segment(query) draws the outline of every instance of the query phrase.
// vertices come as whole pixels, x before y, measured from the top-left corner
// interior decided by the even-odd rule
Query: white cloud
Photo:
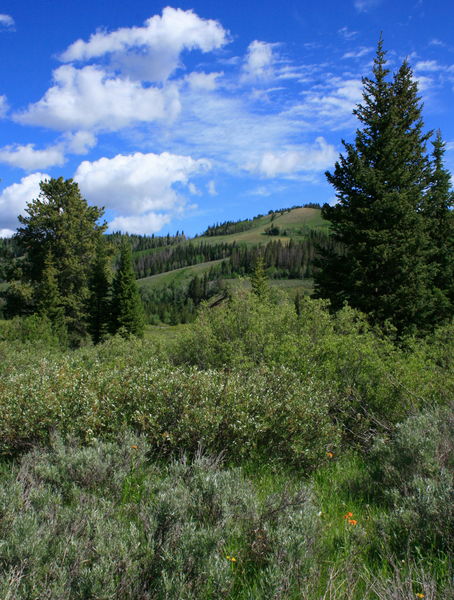
[[[441,64],[434,60],[429,60],[425,61],[420,61],[416,63],[415,68],[414,66],[415,71],[422,71],[435,73],[436,72],[446,72],[450,73],[454,72],[454,65],[445,65]]]
[[[187,188],[191,177],[206,172],[211,166],[208,160],[195,160],[188,156],[182,156],[165,153],[159,155],[154,153],[144,154],[138,152],[131,155],[118,155],[111,159],[103,158],[93,162],[85,161],[80,164],[75,174],[74,178],[79,184],[83,194],[91,202],[116,211],[123,217],[128,217],[148,214],[157,211],[171,212],[177,209],[184,201],[174,186]]]
[[[146,214],[138,216],[121,217],[117,217],[109,223],[109,230],[112,232],[119,231],[142,235],[155,233],[160,231],[163,227],[171,221],[171,215],[151,212]]]
[[[109,75],[99,67],[89,66],[78,70],[69,64],[54,70],[54,84],[37,103],[29,105],[26,111],[14,114],[14,119],[20,123],[43,126],[59,130],[97,130],[114,131],[136,123],[175,119],[180,109],[178,90],[174,84],[161,89],[143,86],[138,82]]]
[[[27,204],[38,197],[40,193],[39,183],[44,180],[50,179],[50,176],[44,173],[33,173],[33,174],[23,177],[19,183],[12,184],[4,189],[0,194],[0,222],[3,226],[2,231],[7,230],[13,230],[17,228],[19,224],[17,220],[17,216],[24,213]]]
[[[338,32],[344,39],[349,40],[353,39],[358,35],[357,31],[348,30],[350,29],[347,27],[343,27],[338,30]]]
[[[15,230],[8,229],[2,228],[4,229],[0,229],[0,238],[8,238],[12,237],[15,233]]]
[[[151,81],[164,81],[179,67],[179,57],[183,50],[199,49],[203,52],[208,52],[221,47],[228,41],[228,34],[217,21],[202,19],[193,12],[167,7],[163,9],[162,16],[156,15],[148,19],[143,27],[121,28],[112,32],[98,32],[92,35],[88,42],[79,39],[66,49],[60,57],[62,61],[85,61],[109,54],[117,64],[122,66],[126,73]]]
[[[65,153],[69,152],[73,154],[86,154],[96,143],[96,137],[89,132],[79,131],[74,134],[70,133],[65,134],[61,141],[44,149],[35,149],[35,145],[31,143],[24,145],[15,144],[0,148],[0,162],[29,171],[47,168],[54,166],[62,166],[66,161]]]
[[[5,14],[0,14],[0,29],[1,27],[10,28],[8,29],[14,28],[15,24],[15,22],[13,18],[9,15]]]
[[[1,118],[5,117],[9,107],[8,106],[7,99],[5,95],[0,95],[0,118]]]
[[[334,147],[326,142],[323,137],[318,137],[314,144],[301,146],[297,148],[279,152],[267,152],[262,155],[258,161],[247,166],[247,170],[255,172],[266,177],[271,177],[291,175],[301,172],[307,172],[324,170],[333,164],[337,157],[337,153]]]
[[[380,4],[382,0],[355,0],[354,2],[354,6],[358,11],[359,12],[368,12],[369,10],[374,8]]]
[[[436,62],[438,61],[432,60],[428,60],[426,61],[420,61],[415,64],[414,70],[433,72],[439,71],[443,69],[443,67]]]
[[[310,121],[313,127],[319,126],[322,130],[328,128],[334,130],[340,129],[347,126],[350,127],[354,121],[352,117],[352,111],[355,107],[362,99],[362,83],[360,79],[353,79],[340,77],[328,76],[323,85],[302,92],[303,101],[299,104],[295,104],[289,111],[289,114],[298,115],[305,118]]]
[[[192,72],[186,77],[186,81],[188,82],[192,89],[196,90],[209,91],[214,91],[217,87],[217,78],[223,75],[223,72],[216,72],[207,74],[202,72]]]
[[[448,46],[442,41],[436,38],[432,38],[434,39],[430,40],[429,45],[433,46],[437,46],[446,47]]]
[[[53,166],[60,166],[64,164],[65,160],[63,149],[61,145],[52,146],[42,150],[36,150],[33,143],[25,145],[13,145],[0,148],[0,162],[29,171],[46,168]]]
[[[212,196],[217,196],[218,194],[217,190],[216,189],[216,185],[214,180],[210,180],[207,185],[207,190],[209,195]]]
[[[75,154],[82,155],[88,153],[88,151],[96,145],[97,141],[96,137],[91,132],[85,131],[79,131],[75,133],[69,133],[65,134],[64,142],[66,147],[67,151]]]
[[[354,51],[352,51],[345,53],[342,57],[343,59],[356,58],[360,58],[370,53],[374,50],[374,48],[361,46],[361,47]]]
[[[270,79],[273,75],[273,66],[274,62],[273,49],[273,44],[255,40],[249,45],[248,50],[243,68],[243,80],[257,80]]]

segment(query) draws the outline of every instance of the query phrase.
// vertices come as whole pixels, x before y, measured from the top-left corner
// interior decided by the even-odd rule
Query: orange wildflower
[[[353,513],[351,512],[349,512],[344,515],[344,519],[351,519],[349,518],[353,517]]]
[[[353,519],[348,519],[348,523],[351,525],[357,525],[357,520]]]
[[[131,445],[131,448],[134,449],[138,449],[138,446],[136,445]]]
[[[330,459],[332,459],[334,457],[334,453],[330,451],[326,452],[327,457]]]

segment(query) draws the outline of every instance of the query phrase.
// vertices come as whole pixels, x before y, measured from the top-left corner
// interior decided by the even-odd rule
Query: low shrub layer
[[[292,463],[306,469],[312,469],[325,460],[327,451],[336,447],[339,440],[339,429],[330,417],[329,395],[310,380],[302,383],[298,375],[284,368],[267,368],[251,371],[202,371],[194,367],[173,367],[153,358],[124,356],[121,352],[129,347],[126,341],[112,340],[110,353],[106,347],[61,356],[47,357],[24,371],[11,365],[0,383],[0,449],[5,453],[23,450],[34,444],[45,444],[55,430],[65,437],[74,437],[85,443],[98,439],[112,439],[129,427],[146,435],[151,447],[164,453],[181,452],[194,453],[200,446],[211,453],[225,452],[230,459],[237,460],[259,456]],[[117,359],[113,358],[111,352],[117,353]]]

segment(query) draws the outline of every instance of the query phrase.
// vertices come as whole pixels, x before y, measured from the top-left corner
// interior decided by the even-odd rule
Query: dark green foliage
[[[343,246],[343,252],[323,251],[322,270],[316,274],[317,294],[331,300],[333,308],[339,309],[345,301],[367,314],[372,321],[381,324],[391,322],[400,333],[430,330],[435,325],[433,284],[435,268],[432,264],[431,244],[422,210],[431,178],[429,161],[426,155],[426,143],[431,133],[424,133],[420,102],[410,66],[404,62],[390,83],[387,78],[385,54],[380,40],[374,64],[372,79],[364,78],[363,101],[354,112],[363,128],[357,130],[354,144],[344,142],[346,153],[340,156],[333,173],[327,173],[328,180],[337,189],[338,205],[323,207],[323,216],[330,221],[334,240]]]
[[[109,332],[111,321],[111,286],[112,274],[110,264],[110,252],[104,239],[100,239],[97,246],[96,255],[89,281],[90,295],[87,311],[89,315],[89,331],[94,343],[98,343],[104,339]]]
[[[118,268],[113,282],[111,306],[111,326],[112,334],[120,330],[132,335],[142,336],[144,329],[144,317],[143,308],[132,265],[132,259],[131,248],[128,242],[124,241],[121,247]]]
[[[263,256],[259,255],[257,258],[253,273],[250,279],[251,284],[253,293],[261,300],[265,300],[269,297],[270,289],[268,280],[265,273],[265,266]]]
[[[454,304],[454,214],[452,210],[454,203],[454,193],[451,188],[451,175],[444,165],[445,144],[439,130],[433,143],[430,185],[422,206],[422,211],[425,216],[430,240],[430,259],[436,270],[434,275],[435,309],[433,317],[435,322],[444,322],[452,316]]]
[[[26,254],[23,270],[23,280],[38,289],[46,266],[46,261],[51,254],[55,271],[50,278],[55,277],[58,286],[59,302],[64,312],[64,317],[71,343],[76,344],[86,336],[88,324],[87,303],[90,294],[89,281],[99,241],[107,225],[97,223],[103,213],[102,209],[89,206],[80,193],[77,183],[59,178],[41,182],[40,186],[41,192],[39,197],[28,204],[26,210],[27,216],[19,216],[19,220],[22,225],[14,238]]]
[[[60,341],[63,347],[67,345],[67,341],[68,335],[63,304],[58,285],[58,272],[55,266],[51,251],[49,251],[45,259],[40,281],[35,285],[35,301],[37,312],[40,316],[47,318],[51,323],[53,331]]]

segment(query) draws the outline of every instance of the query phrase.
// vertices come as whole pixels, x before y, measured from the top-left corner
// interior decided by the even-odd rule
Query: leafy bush
[[[46,443],[54,430],[87,443],[97,438],[112,439],[129,427],[144,433],[155,449],[167,454],[183,451],[193,453],[201,446],[211,452],[225,452],[234,460],[257,456],[290,462],[311,470],[325,460],[326,448],[337,446],[340,432],[329,416],[330,409],[324,393],[310,380],[302,384],[299,377],[287,369],[267,368],[250,372],[240,371],[220,372],[170,366],[152,355],[152,348],[141,342],[117,339],[98,347],[33,361],[26,369],[22,363],[18,369],[11,363],[4,369],[1,385],[0,420],[0,451],[11,452],[25,449],[36,443]]]
[[[388,425],[399,422],[418,408],[430,403],[446,403],[454,391],[454,370],[446,371],[444,367],[448,356],[454,353],[452,329],[446,328],[443,336],[436,336],[429,342],[407,340],[407,349],[396,347],[392,340],[371,329],[364,316],[347,306],[333,316],[329,313],[325,302],[302,298],[299,317],[291,303],[281,298],[274,302],[265,302],[244,291],[233,296],[227,305],[212,309],[207,306],[202,310],[195,324],[189,328],[177,346],[172,357],[177,363],[196,365],[202,368],[233,368],[252,369],[260,365],[284,366],[298,374],[303,382],[310,378],[329,395],[333,418],[342,425],[347,438],[368,445],[377,432],[386,430]]]

